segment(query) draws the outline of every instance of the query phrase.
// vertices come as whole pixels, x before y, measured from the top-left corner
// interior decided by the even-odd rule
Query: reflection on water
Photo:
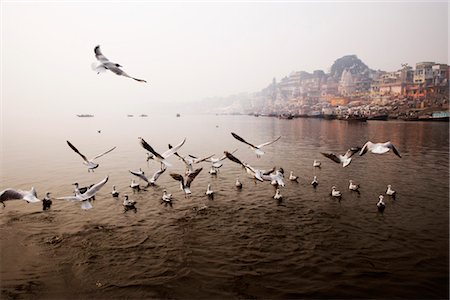
[[[63,120],[30,120],[31,127],[4,121],[1,152],[1,189],[8,187],[27,189],[34,185],[42,198],[47,190],[55,197],[70,195],[73,181],[85,186],[100,181],[107,174],[111,179],[97,195],[91,210],[83,211],[78,204],[54,199],[51,210],[42,212],[42,206],[10,201],[0,210],[1,242],[1,290],[4,297],[69,298],[394,298],[448,298],[448,189],[449,146],[448,123],[380,122],[355,123],[310,119],[282,120],[271,118],[240,116],[150,116],[146,118],[70,118]],[[266,182],[255,184],[236,163],[226,160],[216,177],[209,174],[209,163],[202,164],[203,170],[192,183],[192,197],[186,199],[177,182],[168,173],[184,173],[184,165],[174,157],[168,158],[174,166],[158,180],[158,186],[134,193],[129,186],[132,176],[128,171],[142,168],[148,175],[159,169],[159,163],[146,161],[145,151],[137,142],[140,135],[159,152],[167,151],[167,143],[176,144],[186,137],[187,141],[178,153],[202,157],[213,154],[217,157],[238,147],[236,157],[260,169],[283,167],[287,177],[291,169],[299,178],[299,183],[286,181],[281,202],[274,199],[275,189]],[[320,152],[344,153],[349,147],[361,146],[368,140],[375,142],[392,141],[403,155],[401,159],[392,154],[356,156],[349,167],[345,168],[321,156]],[[80,157],[67,146],[66,140],[70,140],[85,154],[94,156],[113,146],[118,148],[98,160],[99,166],[94,173],[88,173]],[[264,149],[266,153],[259,160],[252,151],[231,136],[234,131],[256,145],[282,135],[280,140]],[[385,193],[388,183],[397,191],[396,199],[385,196],[386,209],[382,215],[377,210],[378,195]],[[122,201],[126,192],[136,203],[137,210],[124,212]],[[165,188],[174,198],[172,205],[162,204],[161,197]],[[360,194],[347,190],[350,178],[361,185]],[[333,184],[344,194],[339,201],[329,195]],[[213,201],[204,194],[209,183],[216,193]],[[112,184],[122,193],[117,200],[111,196]],[[310,184],[315,174],[320,183],[315,190]],[[234,187],[237,176],[243,182],[242,191]],[[312,167],[313,159],[322,160],[321,168]]]

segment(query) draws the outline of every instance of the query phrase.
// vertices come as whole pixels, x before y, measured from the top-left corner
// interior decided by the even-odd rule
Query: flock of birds
[[[172,165],[167,159],[174,154],[185,166],[185,174],[169,173],[173,179],[180,182],[180,188],[187,199],[191,194],[191,184],[203,168],[195,168],[193,166],[206,161],[211,164],[209,173],[216,176],[226,158],[239,165],[257,182],[269,181],[275,188],[274,199],[281,201],[283,196],[280,188],[285,186],[283,168],[273,168],[269,170],[263,170],[257,169],[237,158],[234,154],[237,149],[231,152],[225,151],[223,156],[217,158],[212,155],[202,158],[191,155],[183,156],[178,153],[179,149],[184,145],[186,138],[174,146],[168,145],[169,149],[162,153],[155,151],[143,138],[139,137],[139,143],[147,152],[147,162],[152,160],[160,163],[160,167],[149,179],[142,170],[129,170],[129,172],[140,180],[146,182],[147,186],[155,185],[159,177]],[[362,148],[358,147],[349,148],[343,155],[331,153],[320,153],[325,157],[346,167],[351,163],[353,154],[359,152],[360,157],[369,151],[376,154],[383,154],[392,150],[394,154],[401,158],[400,154],[391,142],[375,143],[368,141]],[[78,183],[74,183],[74,195],[59,197],[55,199],[81,202],[81,208],[86,210],[92,208],[92,202],[97,194],[110,179],[107,175],[102,181],[87,187],[79,187]],[[118,75],[130,78],[137,81],[146,83],[148,81],[130,76],[122,70],[122,66],[107,59],[100,50],[100,46],[95,46],[94,51],[98,63],[92,63],[92,69],[99,74],[108,70]],[[6,189],[0,192],[0,201],[5,208],[5,201],[14,200],[24,200],[29,203],[36,203],[41,202],[33,186],[31,190],[27,191],[11,188]],[[76,148],[71,142],[67,141],[68,146],[83,159],[83,164],[88,168],[88,172],[92,172],[100,166],[95,160],[115,150],[114,147],[89,159]],[[257,158],[261,158],[264,154],[262,148],[277,142],[281,136],[271,141],[256,145],[247,141],[232,131],[231,136],[250,147],[255,153]],[[125,211],[132,209],[136,210],[136,202],[125,193],[123,204]],[[161,198],[162,202],[171,205],[173,198],[165,189]],[[386,206],[383,195],[379,195],[377,206],[379,211],[383,212]],[[141,191],[140,183],[133,178],[130,185],[133,191]],[[44,210],[49,208],[51,204],[50,192],[47,192],[44,200]],[[340,198],[343,194],[333,185],[330,196]],[[214,199],[214,192],[209,183],[205,193],[210,199]],[[349,190],[359,192],[359,185],[349,180]],[[111,196],[118,199],[120,193],[113,184]],[[385,195],[395,197],[395,192],[389,184]],[[298,178],[291,170],[288,180],[298,182]],[[242,189],[243,185],[238,176],[235,185],[237,189]],[[315,175],[311,184],[315,189],[319,183]],[[321,167],[321,161],[314,160],[313,167]]]
[[[256,182],[269,181],[275,188],[274,200],[282,201],[281,188],[285,186],[283,168],[274,167],[268,171],[255,168],[237,158],[234,154],[237,149],[231,152],[225,151],[222,157],[217,158],[212,155],[202,158],[191,155],[183,156],[178,153],[186,141],[186,137],[176,146],[168,145],[169,149],[162,153],[158,152],[141,137],[138,137],[139,143],[147,152],[146,162],[152,160],[159,163],[159,168],[149,179],[142,169],[128,171],[139,180],[132,179],[130,185],[133,192],[138,192],[142,189],[140,181],[147,183],[144,189],[150,186],[155,186],[158,179],[172,165],[167,159],[173,155],[177,157],[185,166],[185,171],[184,175],[176,173],[169,174],[173,179],[180,182],[180,187],[186,199],[192,194],[191,185],[193,181],[204,168],[194,168],[195,165],[205,162],[210,162],[209,173],[213,176],[217,174],[225,158],[241,166],[250,177]],[[376,154],[383,154],[392,150],[399,158],[401,155],[391,142],[381,143],[373,143],[369,141],[362,147],[349,148],[344,155],[320,152],[324,156],[346,168],[351,162],[353,155],[358,152],[361,157],[369,151]],[[55,199],[81,202],[81,208],[86,210],[93,208],[92,202],[97,194],[109,180],[109,175],[102,180],[87,187],[80,187],[78,183],[74,183],[74,195],[59,197]],[[34,186],[30,191],[26,191],[9,188],[0,192],[0,201],[5,208],[5,201],[12,200],[24,200],[30,203],[36,203],[41,201],[37,196]],[[70,141],[66,141],[69,147],[81,157],[89,172],[93,172],[99,165],[95,160],[113,151],[116,147],[112,148],[89,159],[74,146]],[[264,153],[262,148],[278,141],[281,136],[271,141],[255,146],[232,131],[231,135],[237,140],[249,146],[259,159]],[[125,193],[123,203],[124,211],[132,210],[136,211],[136,202]],[[172,206],[173,196],[164,189],[161,197],[162,203]],[[379,211],[383,212],[386,206],[383,195],[379,195],[377,206]],[[349,179],[349,190],[359,193],[360,186]],[[342,194],[334,185],[330,193],[331,197],[341,198]],[[205,194],[210,200],[214,199],[214,192],[209,183]],[[385,194],[394,198],[396,193],[389,184]],[[120,193],[113,184],[111,193],[112,197],[118,198]],[[288,179],[293,182],[298,182],[298,178],[291,170]],[[237,176],[235,185],[238,190],[244,188],[242,183]],[[315,189],[319,183],[316,175],[310,183]],[[314,160],[313,166],[320,169],[322,163],[318,160]],[[50,201],[50,193],[47,191],[44,201]]]

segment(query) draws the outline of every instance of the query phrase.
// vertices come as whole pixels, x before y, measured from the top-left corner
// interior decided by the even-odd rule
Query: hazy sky
[[[112,113],[149,112],[160,102],[195,101],[208,97],[258,91],[268,85],[274,76],[278,80],[293,71],[322,69],[327,71],[336,58],[349,54],[355,54],[371,68],[392,71],[400,68],[400,64],[406,62],[412,65],[420,61],[432,61],[448,63],[448,2],[374,2],[366,3],[344,2],[286,2],[232,3],[190,2],[186,3],[142,2],[87,2],[75,1],[63,3],[2,1],[1,24],[2,70],[2,114],[41,113],[100,113],[106,110]],[[95,61],[93,49],[99,44],[105,56],[121,65],[128,74],[149,81],[144,84],[111,73],[97,74],[91,70],[91,63]]]

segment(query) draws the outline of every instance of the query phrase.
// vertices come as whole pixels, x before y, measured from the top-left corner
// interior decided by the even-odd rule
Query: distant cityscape
[[[407,120],[448,119],[449,83],[449,68],[447,64],[432,62],[419,62],[413,67],[403,63],[397,71],[372,70],[355,55],[347,55],[336,60],[331,67],[329,74],[319,69],[310,73],[303,71],[295,71],[278,81],[274,78],[271,84],[257,92],[234,95],[227,97],[218,97],[205,99],[202,103],[210,108],[210,112],[229,114],[246,114],[276,116],[284,118],[303,117],[316,117],[364,120],[372,118],[377,119],[398,118]]]

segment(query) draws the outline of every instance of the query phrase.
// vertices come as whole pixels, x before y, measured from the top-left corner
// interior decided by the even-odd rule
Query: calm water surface
[[[77,203],[54,199],[51,211],[43,212],[40,204],[28,204],[22,201],[10,201],[0,210],[1,244],[1,298],[64,299],[226,298],[449,298],[449,140],[448,123],[382,122],[352,123],[310,119],[280,120],[273,118],[241,116],[150,116],[146,118],[105,117],[83,118],[71,117],[44,121],[37,118],[20,124],[4,120],[2,131],[0,189],[11,187],[25,189],[35,186],[41,198],[48,190],[55,197],[71,195],[75,180],[83,186],[97,182],[109,175],[109,182],[98,194],[91,210],[83,211]],[[127,170],[141,168],[150,175],[160,167],[156,162],[145,163],[145,151],[137,142],[140,135],[159,152],[166,151],[168,143],[176,144],[186,136],[187,140],[179,152],[183,155],[222,155],[224,150],[239,149],[234,155],[262,170],[281,165],[288,175],[291,170],[300,177],[299,184],[286,181],[282,203],[273,199],[274,189],[268,182],[255,184],[236,163],[226,160],[217,177],[210,176],[207,162],[192,185],[193,196],[186,200],[178,184],[168,174],[172,172],[184,172],[184,166],[174,157],[168,158],[174,165],[158,180],[158,185],[136,194],[128,187],[133,176]],[[393,141],[402,155],[401,159],[392,154],[356,156],[350,166],[345,168],[321,156],[320,152],[344,153],[349,147],[363,144],[367,141]],[[99,159],[100,167],[89,174],[80,157],[66,145],[68,139],[90,158],[116,145],[116,150]],[[257,144],[282,136],[278,142],[267,147],[265,155],[258,160],[253,152],[231,136],[232,131]],[[136,212],[123,213],[122,200],[113,199],[110,193],[112,184],[138,202]],[[383,215],[376,211],[377,196],[384,193],[389,183],[398,193],[396,199],[385,197],[386,209]],[[160,201],[163,189],[174,195],[173,207],[163,205]],[[333,184],[344,194],[341,200],[331,199],[329,194]],[[360,195],[348,190],[349,178],[361,184]],[[208,200],[204,193],[209,182],[216,193],[214,200]],[[239,192],[234,185],[237,176],[243,181],[244,188]],[[311,167],[314,158],[323,161],[320,169]],[[310,184],[315,174],[320,185],[314,190]]]

